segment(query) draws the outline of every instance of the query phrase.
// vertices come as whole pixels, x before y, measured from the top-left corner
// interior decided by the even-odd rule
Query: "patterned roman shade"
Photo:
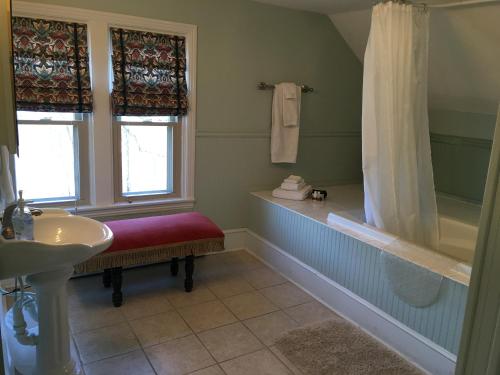
[[[112,96],[113,115],[144,115],[182,116],[186,114],[188,109],[186,74],[186,50],[184,37],[147,32],[111,28],[111,34],[113,50],[112,61],[114,77]]]
[[[92,97],[89,70],[89,61],[87,41],[87,26],[83,24],[19,17],[14,17],[12,26],[16,100],[17,110],[59,112],[92,112]]]

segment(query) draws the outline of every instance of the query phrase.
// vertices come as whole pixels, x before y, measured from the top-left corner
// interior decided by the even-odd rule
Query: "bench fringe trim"
[[[188,255],[202,255],[207,253],[220,251],[224,250],[224,237],[220,238],[213,238],[161,246],[148,247],[100,254],[84,262],[73,267],[76,274],[83,273],[99,272],[109,268],[122,267],[151,264],[165,262],[174,257],[184,257]]]

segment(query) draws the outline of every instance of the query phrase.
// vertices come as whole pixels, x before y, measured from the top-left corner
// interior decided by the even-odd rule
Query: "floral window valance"
[[[83,24],[19,17],[14,17],[12,26],[16,100],[17,110],[57,112],[92,112],[92,98],[89,68],[89,61],[87,39],[87,26]]]
[[[188,108],[186,76],[186,49],[184,37],[116,28],[111,28],[111,35],[113,51],[112,60],[114,79],[112,94],[112,101],[113,115],[143,115],[179,116],[186,115]]]

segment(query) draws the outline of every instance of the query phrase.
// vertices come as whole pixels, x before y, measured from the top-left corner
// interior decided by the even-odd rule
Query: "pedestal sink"
[[[31,284],[37,296],[39,329],[36,347],[36,363],[33,375],[79,375],[79,367],[71,357],[66,288],[67,280],[71,277],[74,265],[84,261],[108,248],[112,244],[113,236],[111,231],[106,225],[91,219],[72,215],[63,210],[49,209],[40,216],[34,218],[34,241],[3,240],[0,235],[0,279],[10,278],[27,275],[26,281]],[[11,344],[8,349],[15,351],[16,347]]]

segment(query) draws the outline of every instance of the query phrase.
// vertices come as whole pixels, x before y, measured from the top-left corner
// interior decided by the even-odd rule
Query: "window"
[[[177,178],[180,173],[178,159],[174,156],[180,154],[173,151],[180,147],[179,119],[174,116],[117,116],[115,120],[114,133],[115,161],[114,167],[115,171],[115,197],[117,201],[126,201],[150,199],[157,199],[163,196],[178,196],[178,183]]]
[[[92,98],[87,45],[87,28],[85,24],[21,17],[14,17],[12,26],[16,101],[19,139],[19,156],[15,158],[15,171],[16,189],[25,191],[25,198],[39,202],[87,201],[88,171],[87,163],[88,135],[88,113],[92,113]]]
[[[80,201],[79,212],[95,217],[186,209],[192,208],[194,200],[194,175],[196,76],[196,26],[145,18],[36,3],[13,2],[13,27],[16,97],[19,124],[20,154],[14,160],[16,188],[25,190],[27,198],[54,205],[75,200]]]
[[[111,28],[113,81],[112,100],[112,111],[115,118],[114,140],[115,158],[115,197],[117,201],[125,200],[130,202],[134,200],[156,198],[164,196],[177,196],[176,182],[180,174],[174,151],[182,146],[179,140],[181,133],[175,129],[179,123],[180,117],[187,114],[188,106],[187,95],[185,37],[118,28]]]
[[[15,157],[16,188],[24,191],[25,198],[41,203],[53,202],[76,201],[85,202],[89,199],[87,190],[88,182],[87,151],[88,126],[87,115],[79,113],[36,112],[18,111],[17,113],[20,144],[19,156]]]

